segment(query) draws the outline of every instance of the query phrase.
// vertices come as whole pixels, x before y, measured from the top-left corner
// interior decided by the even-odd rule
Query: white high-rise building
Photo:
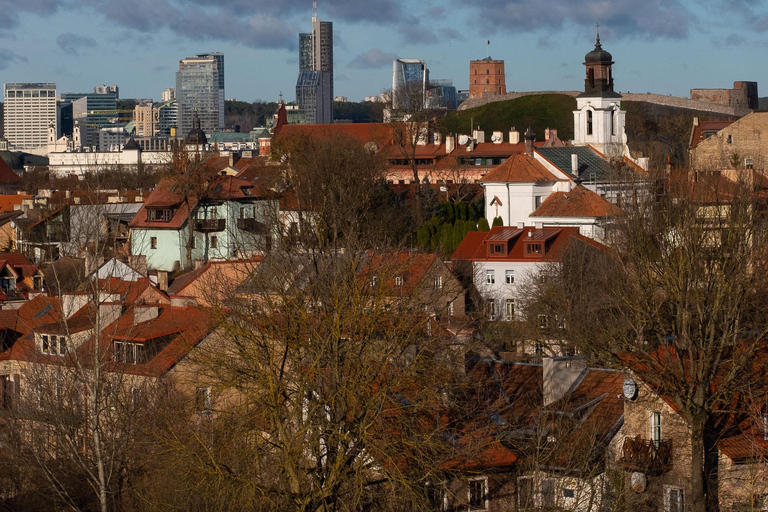
[[[32,149],[47,145],[49,124],[53,123],[58,134],[58,127],[55,83],[5,83],[4,88],[4,115],[5,137],[14,148],[21,149]]]
[[[164,103],[170,101],[172,101],[176,99],[176,92],[175,88],[166,88],[162,93],[162,102]]]

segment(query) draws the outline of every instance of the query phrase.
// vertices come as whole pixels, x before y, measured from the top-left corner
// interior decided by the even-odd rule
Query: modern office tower
[[[4,87],[4,115],[5,137],[13,147],[21,149],[30,149],[45,146],[47,142],[48,128],[51,122],[55,123],[58,134],[56,94],[56,83],[6,83]]]
[[[161,99],[163,103],[175,100],[176,97],[175,92],[175,88],[166,88],[162,93]]]
[[[176,98],[179,107],[178,116],[178,127],[181,135],[188,133],[192,128],[192,116],[196,111],[200,121],[202,130],[207,133],[225,128],[224,116],[225,110],[224,69],[224,57],[223,53],[215,53],[202,54],[181,60],[179,64],[179,70],[176,75]]]
[[[330,72],[325,71],[301,71],[297,82],[296,91],[297,100],[302,118],[303,124],[328,124],[332,123],[332,114],[331,107],[332,103],[328,100],[328,96],[332,81]]]
[[[318,19],[315,5],[312,20],[312,33],[299,33],[299,76],[296,87],[298,104],[306,123],[313,124],[325,124],[333,122],[333,100],[334,96],[333,73],[333,23]],[[315,87],[314,92],[309,89]],[[318,72],[314,74],[308,72]]]
[[[457,91],[451,79],[430,79],[426,95],[426,106],[430,109],[442,109],[450,111],[456,110],[457,106]]]
[[[119,115],[116,109],[116,92],[109,92],[104,94],[94,93],[61,93],[61,98],[62,109],[71,102],[72,108],[72,120],[78,122],[81,127],[86,127],[83,145],[87,147],[99,147],[99,132],[101,128],[112,126],[119,122]]]
[[[393,63],[392,102],[393,109],[398,110],[408,110],[422,107],[426,101],[426,97],[429,80],[429,71],[426,66],[426,61],[415,59],[396,59]]]
[[[103,94],[114,93],[116,99],[119,99],[119,87],[116,85],[106,85],[102,84],[94,87],[94,94]]]
[[[178,121],[178,102],[175,100],[171,100],[163,103],[157,107],[159,118],[159,134],[165,136],[174,137],[177,135]]]

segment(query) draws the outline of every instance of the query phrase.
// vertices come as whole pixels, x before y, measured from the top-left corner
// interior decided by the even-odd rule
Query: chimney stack
[[[529,126],[524,136],[525,140],[526,154],[531,158],[533,158],[533,150],[535,138],[535,134]]]
[[[576,177],[580,177],[579,167],[578,160],[578,155],[574,153],[574,154],[571,155],[571,166],[572,174]]]
[[[449,154],[454,151],[455,147],[455,140],[454,136],[450,135],[449,135],[447,136],[446,137],[446,154]]]
[[[509,143],[512,144],[518,144],[520,141],[520,135],[519,131],[516,130],[515,127],[512,127],[509,133]]]
[[[481,130],[479,126],[473,131],[473,139],[474,139],[476,143],[484,143],[485,141],[485,132]]]

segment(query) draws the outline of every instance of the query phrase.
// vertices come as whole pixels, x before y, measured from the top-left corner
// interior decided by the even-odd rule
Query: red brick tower
[[[470,61],[469,99],[480,98],[486,95],[501,95],[506,94],[504,60],[492,60],[490,56],[484,59]]]

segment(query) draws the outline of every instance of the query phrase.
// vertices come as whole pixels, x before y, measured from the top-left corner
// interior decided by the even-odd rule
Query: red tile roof
[[[16,210],[16,206],[21,206],[23,200],[27,199],[28,200],[34,197],[31,195],[16,194],[12,195],[0,195],[0,212],[8,212]]]
[[[704,140],[711,135],[727,127],[736,121],[701,121],[698,125],[693,127],[689,142],[690,149],[694,149],[702,140]]]
[[[323,137],[334,136],[343,136],[355,139],[364,143],[371,142],[375,142],[382,146],[391,144],[393,140],[393,129],[391,125],[383,123],[342,123],[338,124],[321,124],[287,125],[283,126],[277,138],[279,139],[297,136]]]
[[[555,192],[549,195],[536,211],[532,212],[531,217],[580,217],[597,218],[620,216],[623,212],[620,208],[594,192],[578,184],[569,192]]]
[[[517,154],[511,156],[504,162],[484,176],[480,181],[484,183],[493,182],[506,182],[529,183],[558,181],[558,179],[551,173],[538,161],[523,154]]]
[[[606,246],[580,234],[578,227],[547,227],[540,229],[532,227],[526,227],[521,230],[515,228],[496,226],[488,232],[468,232],[450,259],[456,261],[464,260],[469,261],[514,261],[527,262],[558,261],[571,242],[577,240],[591,245],[602,250],[609,250]],[[501,240],[504,235],[508,235],[507,253],[501,255],[489,257],[487,246],[490,241]],[[526,241],[539,240],[545,245],[543,254],[525,254]]]
[[[412,293],[420,284],[429,270],[435,263],[440,261],[435,254],[414,253],[407,251],[402,251],[394,253],[375,254],[360,274],[366,279],[370,279],[374,275],[381,275],[387,279],[382,284],[387,294],[396,295],[407,295]],[[397,286],[395,281],[396,277],[403,278],[402,286]]]

